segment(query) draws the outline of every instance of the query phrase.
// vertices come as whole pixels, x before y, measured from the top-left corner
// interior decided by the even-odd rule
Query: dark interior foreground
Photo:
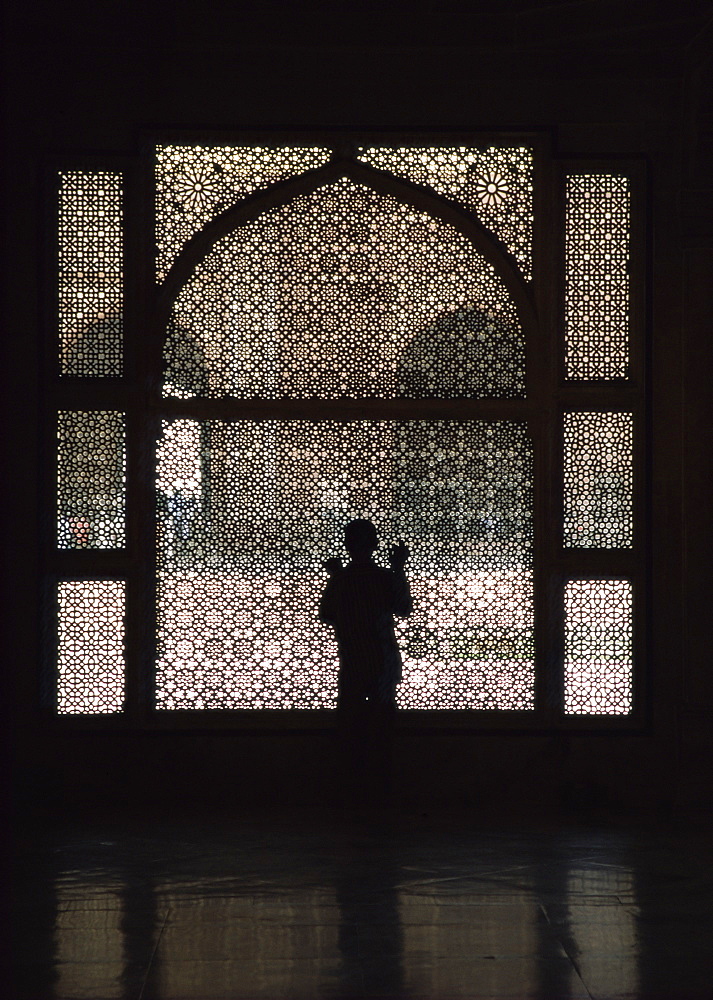
[[[355,16],[274,4],[205,10],[196,5],[44,4],[36,0],[5,11],[5,213],[4,429],[7,544],[3,688],[6,811],[15,818],[15,993],[25,998],[189,998],[346,996],[455,997],[654,997],[687,1000],[712,995],[707,959],[713,919],[709,825],[713,775],[713,674],[710,655],[713,311],[713,11],[708,0],[662,3],[568,2],[453,5],[416,17],[401,5],[364,4]],[[638,158],[648,175],[646,308],[648,409],[646,711],[636,728],[592,724],[544,729],[408,727],[396,735],[398,806],[385,814],[334,810],[333,727],[315,728],[61,725],[40,707],[43,481],[46,457],[40,444],[41,391],[48,324],[46,169],[85,156],[132,156],[140,144],[166,128],[191,136],[331,130],[448,133],[527,131],[547,136],[556,157]]]
[[[552,1000],[639,998],[699,1000],[710,996],[709,945],[713,928],[710,901],[712,872],[708,833],[677,822],[626,822],[603,815],[489,816],[484,812],[381,814],[281,810],[211,816],[87,817],[34,831],[20,843],[18,872],[21,889],[15,919],[18,998],[121,998],[149,1000],[322,997],[493,998]]]

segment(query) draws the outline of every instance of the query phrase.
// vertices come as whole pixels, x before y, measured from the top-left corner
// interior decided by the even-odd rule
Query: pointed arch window
[[[580,171],[551,163],[543,144],[387,145],[158,145],[153,150],[155,260],[122,258],[125,235],[134,247],[148,244],[141,214],[124,222],[126,176],[104,171],[61,174],[62,314],[80,315],[87,274],[104,276],[111,302],[134,298],[125,332],[107,339],[99,323],[89,321],[72,333],[72,357],[97,357],[90,372],[69,367],[65,333],[53,395],[59,406],[57,532],[50,542],[50,619],[67,606],[97,639],[73,644],[65,627],[48,674],[47,707],[67,716],[114,715],[151,724],[166,718],[324,718],[336,701],[336,649],[314,611],[325,579],[321,561],[338,551],[343,524],[353,517],[372,517],[385,547],[404,537],[417,612],[398,627],[406,664],[398,702],[410,717],[542,726],[593,715],[632,720],[641,701],[635,691],[633,623],[641,613],[642,573],[639,436],[643,402],[631,272],[631,174]],[[117,358],[117,342],[131,361],[123,379],[101,360],[104,347]],[[112,670],[91,670],[90,657],[101,659],[110,620]],[[111,529],[97,525],[102,495],[112,511]],[[158,285],[139,290],[151,263]],[[74,211],[66,207],[74,189],[82,192]],[[125,536],[115,525],[127,510]],[[559,226],[560,242],[544,238]]]

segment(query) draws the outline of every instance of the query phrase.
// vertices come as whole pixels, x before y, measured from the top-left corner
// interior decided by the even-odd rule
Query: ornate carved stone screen
[[[58,480],[57,484],[58,512],[57,534],[59,549],[104,549],[123,548],[125,541],[125,441],[124,414],[114,411],[63,411],[58,414]]]
[[[633,399],[631,383],[631,184],[628,176],[603,173],[575,173],[565,176],[565,243],[564,308],[565,376],[570,388],[581,389],[583,403],[587,386],[595,386],[609,403],[596,410],[585,408],[567,411],[563,414],[563,545],[568,550],[623,552],[634,549],[635,414],[627,409]],[[631,579],[607,577],[600,560],[596,579],[568,579],[564,587],[564,712],[570,715],[625,715],[631,713],[634,701],[633,678],[633,620],[634,588]],[[590,557],[582,552],[582,565]]]
[[[52,531],[53,709],[63,715],[125,715],[136,720],[150,712],[326,709],[335,705],[337,664],[334,636],[316,617],[328,556],[341,555],[343,526],[353,517],[370,517],[379,529],[381,563],[391,543],[406,540],[415,609],[397,628],[405,663],[398,698],[401,709],[617,716],[635,712],[634,658],[642,560],[638,493],[643,381],[633,334],[632,179],[627,171],[560,171],[560,198],[551,197],[543,152],[525,143],[352,145],[310,144],[159,145],[153,150],[152,225],[123,203],[128,179],[117,170],[62,170],[57,176],[57,309],[48,434],[54,449]],[[147,247],[154,237],[153,260],[129,261],[134,278],[124,283],[126,246]],[[138,169],[130,184],[136,192],[149,175]],[[551,292],[560,282],[559,313]],[[554,708],[546,692],[561,691]]]
[[[569,582],[565,589],[565,663],[564,668],[565,704],[565,713],[582,715],[603,714],[627,714],[632,709],[632,587],[630,582],[622,580],[579,580]]]
[[[354,517],[372,517],[385,546],[406,538],[413,553],[408,566],[416,611],[397,630],[406,662],[398,699],[402,708],[532,709],[534,685],[532,570],[532,454],[525,426],[516,422],[442,421],[177,420],[165,423],[159,450],[159,656],[156,689],[159,708],[332,708],[336,700],[336,648],[330,628],[319,623],[315,609],[326,580],[322,560],[342,550],[343,525]]]
[[[502,279],[465,236],[446,223],[345,178],[266,212],[219,242],[180,291],[174,305],[166,350],[166,395],[235,399],[452,398],[523,397],[525,392],[525,344],[517,313]]]
[[[481,221],[507,248],[517,261],[523,277],[528,280],[532,279],[533,191],[533,149],[526,147],[443,148],[431,147],[392,148],[366,147],[360,151],[359,157],[362,162],[431,189],[461,207]]]
[[[631,413],[606,412],[567,412],[564,419],[564,539],[566,547],[621,549],[630,548],[633,540],[633,421]]]
[[[315,611],[326,579],[321,562],[342,549],[343,526],[354,516],[372,517],[386,546],[404,537],[413,552],[408,568],[416,603],[415,614],[398,628],[406,663],[398,700],[402,708],[534,709],[533,448],[522,420],[418,419],[418,400],[524,399],[526,390],[525,345],[521,322],[505,281],[462,232],[435,215],[344,176],[267,209],[218,240],[180,289],[174,301],[165,346],[164,398],[200,400],[245,401],[412,400],[408,419],[246,419],[236,407],[233,419],[166,419],[158,449],[158,653],[155,703],[161,709],[333,708],[336,697],[336,647],[331,629],[319,623]],[[531,216],[528,150],[500,154],[522,181],[510,198],[513,218]],[[471,169],[469,194],[486,215],[496,202],[485,186],[479,196]],[[288,173],[297,153],[313,165],[322,151],[290,151],[281,169]],[[423,151],[403,151],[401,162],[419,162]],[[529,261],[529,230],[525,227],[519,246]],[[479,177],[490,178],[487,165],[478,162]]]
[[[124,637],[125,587],[122,581],[111,580],[60,581],[57,594],[58,646],[57,706],[61,714],[111,714],[122,710],[124,699]]]
[[[566,368],[568,377],[579,379],[614,379],[627,377],[629,369],[629,313],[630,186],[628,177],[606,174],[571,174],[566,178],[565,275],[566,288],[565,301]]]
[[[58,282],[59,358],[61,374],[67,376],[120,376],[123,370],[123,234],[122,177],[114,172],[87,172],[73,171],[60,174],[58,233]]]

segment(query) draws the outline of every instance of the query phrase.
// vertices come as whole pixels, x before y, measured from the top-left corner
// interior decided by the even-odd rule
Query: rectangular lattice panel
[[[123,711],[125,676],[124,640],[125,586],[123,581],[111,580],[61,581],[58,586],[57,620],[58,636],[57,710],[61,714],[108,714]]]
[[[72,172],[60,173],[58,233],[58,270],[60,358],[60,374],[67,376],[120,376],[123,370],[123,187],[121,174],[106,172]]]
[[[57,528],[59,549],[105,549],[120,548],[125,545],[125,421],[123,413],[114,411],[60,411],[58,415],[58,521]]]
[[[564,543],[566,547],[613,548],[631,548],[633,539],[633,414],[621,412],[571,412],[564,415]]]
[[[628,715],[632,708],[632,586],[630,582],[619,580],[579,580],[567,582],[564,595],[565,635],[564,684],[564,709],[567,714],[576,715],[604,714],[613,715]]]
[[[566,178],[565,241],[565,314],[566,372],[568,378],[583,380],[627,378],[629,362],[629,316],[630,294],[629,266],[630,226],[630,183],[628,177],[608,174],[572,175]]]
[[[533,709],[532,452],[525,425],[513,422],[455,421],[180,421],[166,422],[158,449],[158,621],[157,706],[162,709],[315,708],[335,706],[337,649],[331,628],[319,623],[316,609],[327,578],[321,564],[326,557],[342,554],[343,526],[354,517],[371,517],[380,533],[382,564],[389,545],[403,538],[412,550],[407,567],[416,610],[397,630],[405,662],[398,698],[401,708],[469,709]]]

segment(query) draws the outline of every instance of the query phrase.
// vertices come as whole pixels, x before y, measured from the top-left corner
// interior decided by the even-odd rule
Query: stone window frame
[[[359,145],[531,146],[534,154],[533,280],[527,289],[521,279],[517,304],[525,320],[528,394],[526,400],[418,401],[419,417],[478,416],[526,419],[535,445],[535,709],[527,712],[487,711],[412,711],[400,713],[399,724],[403,729],[450,731],[642,731],[649,726],[651,702],[646,668],[649,543],[647,341],[647,247],[646,163],[638,159],[613,157],[602,159],[557,157],[549,135],[538,133],[224,133],[150,132],[133,157],[62,156],[44,163],[46,217],[41,468],[45,502],[41,528],[44,570],[40,599],[44,654],[39,676],[39,707],[48,724],[59,729],[232,730],[326,729],[334,724],[331,710],[156,711],[152,705],[154,649],[154,493],[152,479],[153,448],[163,416],[194,415],[199,407],[189,401],[161,399],[158,381],[167,310],[175,292],[210,245],[251,213],[256,215],[306,188],[300,177],[247,197],[192,239],[161,287],[154,280],[153,147],[161,143],[220,145],[331,145],[335,155],[325,171],[342,177],[354,149]],[[125,360],[123,377],[60,377],[57,359],[57,173],[68,170],[109,170],[124,175]],[[630,378],[606,382],[567,380],[564,367],[564,186],[567,173],[625,173],[631,180],[631,225]],[[634,414],[634,543],[629,550],[565,549],[562,544],[563,414],[569,410],[626,410]],[[56,415],[59,409],[112,409],[126,413],[127,544],[124,550],[56,550]],[[629,715],[574,716],[563,713],[564,588],[568,579],[630,579],[634,589],[633,709]],[[59,580],[114,579],[126,581],[126,668],[124,712],[113,715],[59,715],[55,708],[57,653],[56,591]],[[332,416],[371,415],[407,416],[415,407],[411,400],[374,401],[368,415],[362,401],[215,402],[209,408],[214,415]],[[387,179],[376,189],[402,196],[407,189],[415,206],[452,220],[454,209],[443,199],[404,181]],[[474,245],[499,267],[510,272],[508,287],[518,284],[517,269],[509,255],[475,222],[470,231],[483,230]],[[369,169],[353,162],[347,173],[356,180],[368,180]]]

